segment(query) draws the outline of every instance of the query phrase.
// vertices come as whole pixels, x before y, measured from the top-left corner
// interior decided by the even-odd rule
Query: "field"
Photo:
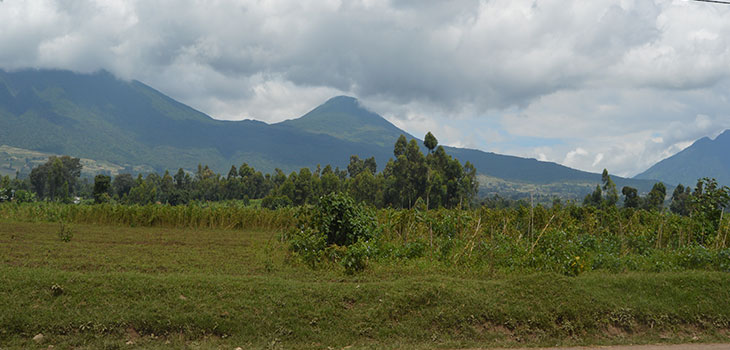
[[[459,263],[442,261],[430,250],[408,258],[372,258],[364,271],[349,275],[339,263],[325,259],[311,267],[292,251],[284,233],[292,213],[259,211],[264,218],[253,225],[235,225],[232,216],[202,221],[164,220],[160,212],[186,209],[158,209],[158,219],[131,220],[128,213],[117,214],[130,222],[102,215],[104,207],[30,207],[0,208],[0,349],[33,348],[121,349],[136,348],[244,349],[445,348],[500,346],[701,342],[727,342],[730,328],[730,275],[709,264],[701,268],[668,268],[655,273],[642,268],[615,271],[594,268],[570,277],[565,272],[504,266],[473,259]],[[471,219],[462,231],[473,232],[475,226],[487,232],[490,222]],[[403,213],[379,213],[380,220],[403,220]],[[417,238],[416,221],[410,242],[427,241],[427,236]],[[449,257],[459,254],[469,243],[465,239]],[[436,237],[433,250],[443,250],[442,238]],[[58,219],[71,221],[62,232]],[[128,207],[113,210],[154,210]],[[32,338],[42,332],[41,341]],[[396,241],[391,239],[380,248]]]

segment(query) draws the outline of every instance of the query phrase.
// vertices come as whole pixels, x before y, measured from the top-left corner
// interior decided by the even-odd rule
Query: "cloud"
[[[591,171],[609,170],[624,175],[633,175],[699,137],[712,135],[729,126],[730,95],[730,6],[675,0],[540,0],[472,0],[436,1],[388,0],[254,1],[134,0],[119,2],[91,0],[6,0],[0,3],[0,68],[59,68],[87,72],[105,68],[123,78],[140,80],[192,106],[221,119],[253,118],[273,122],[301,115],[333,95],[350,94],[418,137],[428,130],[440,130],[439,142],[550,160]]]

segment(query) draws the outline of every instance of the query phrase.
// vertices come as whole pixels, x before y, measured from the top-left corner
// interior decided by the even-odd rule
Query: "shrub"
[[[363,241],[359,241],[359,242],[349,246],[340,261],[341,265],[345,268],[345,272],[351,275],[364,270],[366,266],[366,260],[370,257],[371,251],[367,243]]]
[[[685,268],[690,269],[702,269],[707,267],[711,265],[713,260],[711,252],[706,248],[700,245],[693,246],[680,248],[678,252],[679,258],[679,265]]]
[[[721,250],[717,253],[716,260],[716,266],[719,270],[727,272],[730,272],[730,248],[725,249]]]
[[[261,207],[264,208],[274,210],[278,209],[292,206],[292,202],[290,198],[284,195],[275,196],[271,195],[267,195],[269,196],[264,197],[261,203]]]
[[[71,229],[70,225],[66,224],[62,222],[61,221],[59,230],[57,233],[58,237],[64,242],[70,242],[71,238],[73,237],[73,233]]]
[[[319,202],[314,208],[310,217],[312,229],[322,234],[326,237],[327,244],[334,244],[342,246],[349,246],[361,240],[366,240],[372,237],[376,227],[376,221],[372,212],[360,204],[356,204],[352,198],[345,194],[339,193],[332,193],[322,197]]]
[[[365,268],[367,259],[372,253],[372,249],[368,244],[368,240],[374,236],[376,221],[372,212],[367,208],[354,202],[352,198],[345,194],[333,193],[322,197],[316,206],[308,208],[302,208],[297,214],[298,223],[290,236],[290,249],[302,258],[304,262],[313,267],[325,257],[332,261],[339,261],[345,269],[346,273],[351,274],[361,271]]]

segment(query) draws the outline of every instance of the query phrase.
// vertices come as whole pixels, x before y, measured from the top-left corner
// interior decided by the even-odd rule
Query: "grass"
[[[58,237],[60,223],[28,223],[4,221],[0,223],[0,349],[49,347],[90,349],[171,348],[232,349],[236,347],[264,349],[305,348],[449,348],[487,346],[557,345],[705,341],[727,341],[730,328],[730,273],[699,271],[651,273],[639,272],[620,273],[590,272],[573,278],[551,273],[512,273],[433,264],[425,258],[371,263],[362,274],[346,276],[338,264],[324,264],[313,270],[292,259],[274,230],[224,230],[154,227],[131,227],[73,224],[71,241],[65,242]],[[40,332],[46,336],[39,345],[31,339]]]

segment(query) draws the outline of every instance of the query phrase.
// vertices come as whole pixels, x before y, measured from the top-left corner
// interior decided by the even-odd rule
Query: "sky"
[[[352,0],[242,1],[144,0],[107,1],[93,0],[0,0],[0,65],[1,69],[50,68],[89,72],[105,69],[124,79],[137,79],[219,120],[255,119],[271,123],[300,116],[335,95],[349,95],[416,137],[432,131],[443,144],[551,161],[582,170],[632,176],[705,136],[714,137],[730,126],[730,6],[683,0]]]

